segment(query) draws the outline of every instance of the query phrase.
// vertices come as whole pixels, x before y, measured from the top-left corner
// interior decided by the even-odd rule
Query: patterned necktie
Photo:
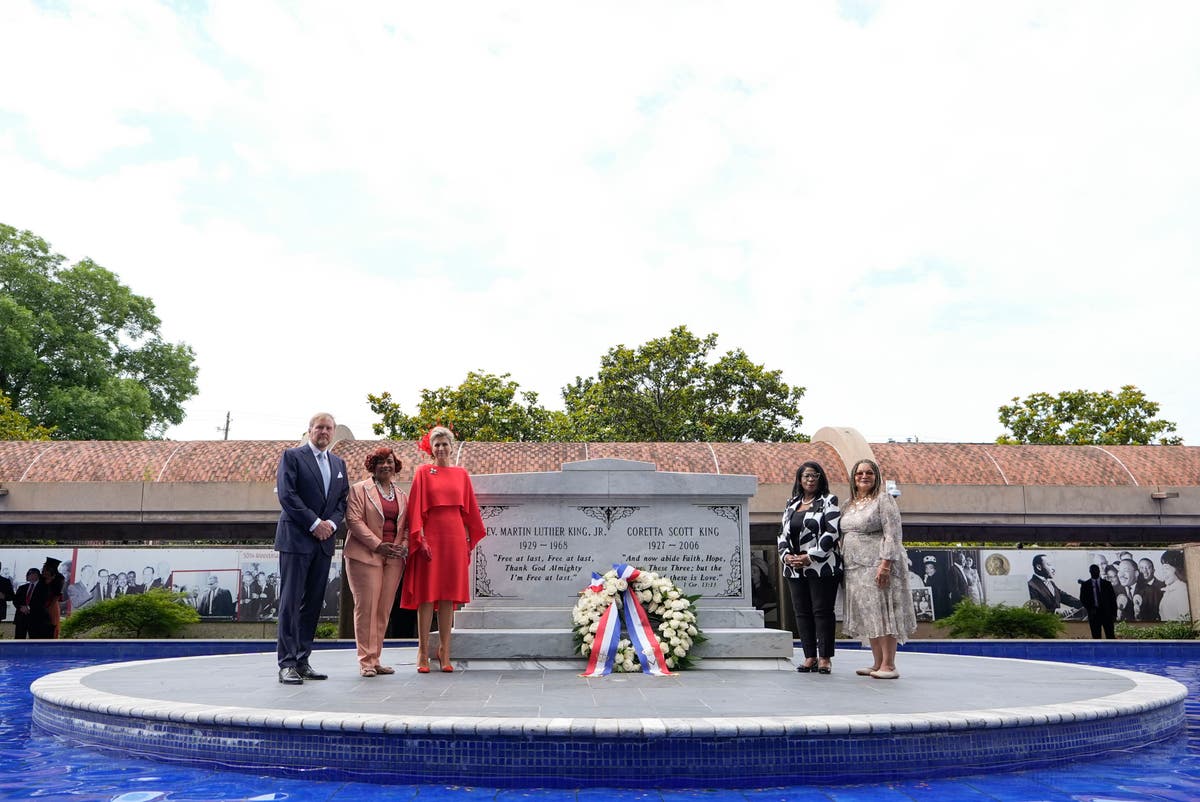
[[[325,493],[327,494],[330,486],[331,476],[327,455],[324,451],[318,453],[318,462],[321,472],[324,484]]]

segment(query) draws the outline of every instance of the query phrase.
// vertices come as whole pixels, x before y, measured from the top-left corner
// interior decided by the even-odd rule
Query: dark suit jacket
[[[210,601],[208,597],[208,589],[201,593],[198,600],[198,611],[202,616],[225,617],[233,617],[235,610],[232,594],[229,590],[217,587]]]
[[[1099,605],[1097,606],[1091,578],[1084,580],[1079,580],[1080,588],[1080,600],[1088,612],[1089,619],[1098,620],[1104,622],[1112,622],[1116,620],[1117,614],[1117,607],[1116,594],[1111,583],[1103,578],[1099,579]]]
[[[310,530],[317,520],[330,520],[339,528],[343,527],[349,488],[349,482],[345,462],[339,457],[327,451],[331,475],[328,496],[325,492],[322,475],[308,443],[286,450],[279,463],[276,489],[281,509],[274,546],[276,551],[285,552],[312,553],[319,549],[329,556],[333,556],[336,538],[331,537],[323,541],[317,540]]]
[[[7,613],[7,606],[8,602],[15,599],[15,591],[11,581],[6,577],[0,577],[0,621],[5,620]]]
[[[1048,612],[1056,612],[1059,606],[1064,605],[1075,608],[1082,606],[1079,600],[1063,592],[1060,586],[1055,581],[1053,593],[1041,577],[1033,575],[1028,582],[1030,599],[1039,601]]]
[[[31,598],[29,595],[31,583],[26,583],[16,590],[15,603],[18,609],[28,604],[30,612],[23,617],[27,623],[28,631],[31,636],[39,638],[50,637],[47,633],[53,630],[48,604],[51,597],[51,587],[45,582],[40,580],[33,586]]]

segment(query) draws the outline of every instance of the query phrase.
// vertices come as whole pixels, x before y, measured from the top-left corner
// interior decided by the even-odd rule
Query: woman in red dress
[[[427,442],[435,463],[417,467],[412,484],[408,508],[411,552],[417,559],[410,559],[402,591],[401,607],[417,610],[418,626],[417,672],[429,673],[429,637],[435,603],[437,607],[439,640],[438,657],[442,672],[454,671],[450,656],[454,606],[470,601],[469,578],[469,552],[486,534],[469,475],[465,469],[450,464],[455,436],[448,428],[438,426],[430,430]]]

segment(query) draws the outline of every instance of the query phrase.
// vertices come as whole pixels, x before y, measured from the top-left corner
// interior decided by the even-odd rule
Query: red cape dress
[[[414,610],[421,603],[440,601],[470,602],[469,573],[470,550],[485,536],[486,532],[468,472],[459,466],[442,467],[426,464],[416,469],[410,493],[408,511],[410,526],[410,556],[401,592],[401,607]],[[427,561],[417,552],[422,542],[428,544],[433,559]]]

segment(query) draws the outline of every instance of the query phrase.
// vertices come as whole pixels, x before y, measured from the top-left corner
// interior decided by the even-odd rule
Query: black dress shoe
[[[294,685],[299,685],[303,684],[303,679],[295,667],[288,666],[279,669],[279,682],[283,684]]]
[[[308,664],[301,664],[296,667],[297,675],[304,680],[326,680],[329,675],[317,672]]]

